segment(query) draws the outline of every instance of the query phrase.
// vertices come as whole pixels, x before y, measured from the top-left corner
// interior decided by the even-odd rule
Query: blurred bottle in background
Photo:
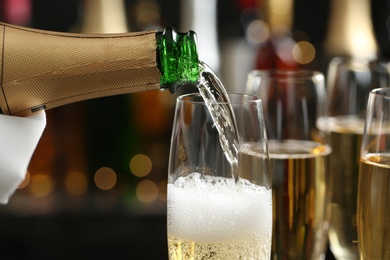
[[[263,0],[259,1],[253,0],[242,0],[237,2],[237,8],[240,12],[239,19],[244,34],[229,40],[224,39],[222,46],[223,55],[222,56],[223,64],[222,77],[227,79],[227,84],[234,81],[232,89],[242,91],[247,74],[250,70],[257,69],[267,69],[276,68],[283,69],[306,68],[314,69],[318,68],[319,60],[319,49],[318,44],[312,42],[311,35],[316,35],[316,31],[308,33],[301,29],[304,16],[310,15],[314,12],[312,9],[308,10],[299,0]],[[294,14],[301,12],[301,9],[305,9],[306,13],[297,16]],[[321,22],[317,24],[321,27]]]
[[[306,68],[315,69],[317,65],[317,51],[306,32],[297,30],[295,24],[296,19],[295,14],[296,5],[294,0],[266,0],[261,2],[259,7],[263,14],[264,18],[264,24],[258,22],[258,26],[265,26],[262,31],[266,32],[263,41],[259,42],[258,47],[255,68],[258,69],[269,69],[273,68],[282,69],[287,69]]]
[[[226,89],[230,92],[243,92],[245,83],[248,72],[253,69],[257,45],[248,40],[246,31],[249,23],[256,19],[257,19],[259,11],[257,8],[257,0],[235,0],[231,1],[217,1],[218,32],[218,36],[220,52],[220,73],[221,79],[224,84]]]
[[[264,37],[264,41],[260,42],[257,53],[255,68],[258,69],[269,69],[273,68],[284,69],[296,69],[300,64],[294,59],[293,52],[295,41],[292,37],[293,15],[293,0],[269,0],[263,1],[259,7],[264,15],[264,24],[258,23],[258,26],[265,26],[264,30],[268,34]]]
[[[323,66],[327,67],[330,60],[334,57],[352,57],[362,59],[373,59],[377,58],[380,52],[377,42],[376,36],[374,32],[373,22],[371,14],[371,1],[367,0],[332,0],[330,6],[330,10],[325,37],[323,49]]]
[[[185,31],[194,30],[197,34],[199,48],[198,50],[199,54],[199,59],[207,64],[218,76],[220,73],[220,58],[217,28],[217,0],[185,0],[181,2],[181,13],[180,11],[181,21],[180,30]]]
[[[324,68],[327,78],[328,100],[328,109],[329,123],[328,128],[330,132],[330,143],[333,151],[329,158],[330,169],[329,174],[332,184],[331,219],[329,229],[329,240],[331,250],[337,259],[359,259],[357,229],[357,187],[359,170],[359,159],[361,140],[363,132],[365,110],[369,91],[373,88],[381,86],[377,83],[386,84],[388,78],[384,64],[373,62],[381,55],[374,32],[373,22],[371,14],[371,0],[332,0],[326,37],[324,43]]]

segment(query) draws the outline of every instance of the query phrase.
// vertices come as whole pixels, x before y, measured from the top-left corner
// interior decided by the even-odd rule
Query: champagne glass
[[[256,70],[249,73],[246,86],[246,92],[259,95],[263,102],[265,121],[267,130],[269,153],[273,183],[272,189],[273,195],[273,224],[272,259],[322,259],[325,255],[327,243],[327,226],[330,215],[329,211],[330,191],[329,191],[326,159],[331,151],[326,139],[326,132],[319,128],[317,121],[325,124],[325,97],[324,77],[320,72],[304,70]]]
[[[337,57],[332,59],[328,67],[327,86],[328,94],[328,125],[330,133],[330,145],[333,151],[330,157],[330,171],[332,182],[332,212],[329,230],[329,239],[331,251],[337,259],[358,259],[356,207],[360,151],[362,137],[368,96],[371,90],[376,87],[385,86],[389,83],[389,75],[388,68],[390,64],[383,60],[367,60]]]
[[[390,200],[390,88],[379,88],[371,91],[368,98],[367,111],[362,141],[360,162],[358,186],[357,215],[358,234],[360,259],[390,259]]]
[[[228,103],[216,101],[210,108],[199,94],[188,94],[178,97],[177,101],[172,134],[168,176],[167,220],[169,259],[269,259],[271,248],[272,222],[272,197],[269,161],[261,100],[256,96],[240,94],[230,94]],[[229,140],[229,136],[238,136],[237,157],[239,173],[238,181],[232,171],[236,169],[227,158],[223,148],[230,148],[234,140]],[[216,117],[223,115],[232,114],[231,118],[225,118],[228,122],[223,122],[224,126],[236,124],[237,128],[224,130],[226,135],[221,137],[217,126],[219,119],[211,116],[209,109],[213,109]],[[237,129],[238,134],[229,135],[226,131]],[[229,108],[233,113],[225,112]]]

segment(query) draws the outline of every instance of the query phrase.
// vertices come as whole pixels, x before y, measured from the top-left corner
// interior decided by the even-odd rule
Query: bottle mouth
[[[199,63],[197,49],[196,33],[193,31],[189,31],[185,33],[178,32],[172,28],[167,28],[160,32],[156,32],[157,53],[156,51],[158,67],[162,75],[160,81],[161,89],[169,89],[170,93],[175,93],[181,87],[185,85],[192,84],[192,85],[196,84],[199,78]]]

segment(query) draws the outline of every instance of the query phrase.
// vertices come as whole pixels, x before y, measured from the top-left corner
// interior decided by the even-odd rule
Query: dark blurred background
[[[26,178],[7,205],[0,206],[0,259],[167,259],[166,236],[166,183],[171,129],[176,95],[156,91],[97,99],[73,104],[47,111],[47,126],[31,161]],[[348,23],[341,9],[341,18],[335,18],[331,0],[308,1],[304,0],[165,0],[0,0],[0,21],[41,29],[68,32],[112,32],[135,31],[173,27],[182,30],[194,29],[198,35],[200,58],[210,65],[220,77],[229,91],[243,91],[247,72],[255,68],[276,67],[305,67],[325,71],[329,57],[336,55],[359,55],[347,52],[353,47],[344,49],[332,42],[332,38],[345,37],[346,32],[332,31],[331,19],[336,19],[340,29]],[[389,22],[390,2],[385,0],[357,0],[366,2],[370,8],[362,10],[355,17],[368,16],[372,24],[366,25],[374,31],[373,35],[367,34],[377,45],[375,52],[384,57],[390,56]],[[277,54],[281,50],[286,52],[300,45],[300,61],[295,55],[291,62]],[[329,251],[325,259],[334,259]],[[271,2],[276,5],[276,9],[270,8]],[[111,23],[107,28],[102,21]],[[345,27],[350,29],[355,26],[350,24]]]

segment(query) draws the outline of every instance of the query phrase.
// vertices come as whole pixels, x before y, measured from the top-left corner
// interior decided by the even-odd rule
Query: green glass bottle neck
[[[192,30],[187,33],[180,33],[171,28],[166,28],[164,31],[156,33],[157,52],[157,57],[158,67],[161,73],[162,73],[160,81],[161,89],[169,89],[171,93],[175,93],[180,86],[191,84],[196,84],[199,78],[199,62],[197,50],[196,35]]]

